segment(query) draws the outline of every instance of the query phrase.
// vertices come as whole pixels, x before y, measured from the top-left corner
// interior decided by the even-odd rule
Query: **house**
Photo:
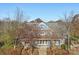
[[[39,38],[37,37],[36,36],[33,40],[33,46],[36,47],[40,48],[45,47],[46,48],[51,46],[51,36],[52,32],[50,30],[49,32],[49,27],[39,18],[37,19],[36,20],[31,22],[33,26],[34,25],[37,29],[38,30],[34,30],[34,33],[38,31]]]
[[[33,42],[36,47],[50,47],[51,45],[51,34],[52,34],[49,30],[48,26],[47,26],[42,22],[37,25],[39,28],[39,34],[40,38],[37,39],[36,37]]]
[[[19,32],[21,32],[21,33],[19,33],[19,38],[23,46],[24,46],[24,48],[26,48],[31,46],[33,46],[33,47],[37,47],[37,48],[50,48],[52,45],[55,45],[60,48],[62,44],[64,44],[64,38],[63,37],[60,37],[57,35],[56,31],[51,28],[51,27],[46,24],[46,22],[44,22],[40,18],[38,18],[30,22],[27,23],[28,25],[27,27],[25,26],[24,29],[22,28],[22,30],[20,29],[20,31]],[[29,29],[30,26],[32,26],[33,28],[31,28]],[[26,32],[26,31],[28,31]],[[52,25],[53,26],[53,25]],[[54,27],[53,28],[54,28]],[[27,33],[28,32],[28,33]],[[30,35],[29,35],[30,34]]]
[[[55,32],[56,31],[54,31],[44,22],[39,18],[35,19],[37,20],[31,21],[31,24],[35,26],[35,24],[38,29],[38,31],[40,38],[37,38],[37,37],[33,39],[33,44],[31,44],[35,47],[40,48],[48,48],[52,46],[54,43],[57,47],[61,47],[62,44],[64,44],[64,39],[62,38],[58,38],[58,37]],[[36,31],[34,33],[37,31],[33,30]]]

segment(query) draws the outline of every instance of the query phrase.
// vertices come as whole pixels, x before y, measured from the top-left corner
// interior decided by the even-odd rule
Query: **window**
[[[42,44],[42,41],[40,39],[40,44]]]
[[[44,44],[47,44],[47,40],[46,41],[45,39]]]
[[[41,31],[40,34],[42,36],[43,36],[47,33],[45,31]]]
[[[43,43],[44,45],[44,41],[43,39]]]
[[[55,45],[57,45],[61,44],[60,43],[59,39],[58,41],[57,39],[55,43],[57,44]]]

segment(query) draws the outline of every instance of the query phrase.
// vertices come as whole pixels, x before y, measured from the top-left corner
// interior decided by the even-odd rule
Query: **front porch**
[[[51,45],[51,40],[46,40],[42,39],[44,40],[34,40],[33,42],[33,46],[39,48],[49,48]]]

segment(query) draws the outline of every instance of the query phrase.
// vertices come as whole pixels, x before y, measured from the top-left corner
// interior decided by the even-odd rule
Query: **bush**
[[[1,48],[12,48],[13,46],[13,37],[8,33],[4,33],[4,34],[0,36],[1,41],[5,43],[4,44]]]
[[[62,43],[61,48],[67,50],[67,44],[63,44]]]
[[[79,40],[79,36],[72,35],[70,38],[70,40],[77,41]]]

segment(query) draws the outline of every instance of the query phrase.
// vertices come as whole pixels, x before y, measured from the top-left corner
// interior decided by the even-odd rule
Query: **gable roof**
[[[40,39],[34,39],[37,40],[46,40],[57,39],[58,38],[55,32],[55,31],[52,30],[46,23],[47,22],[43,22],[40,18],[38,18],[34,20],[30,22],[30,23],[38,28],[39,32],[40,33],[44,32],[48,35],[46,36],[42,36],[41,38],[43,39],[38,38]]]
[[[29,22],[34,23],[39,23],[43,22],[40,18],[36,18],[35,20]]]
[[[58,38],[62,38],[62,35],[65,33],[66,29],[64,23],[60,22],[53,22],[49,23],[46,23],[51,29],[52,30],[55,32]]]

